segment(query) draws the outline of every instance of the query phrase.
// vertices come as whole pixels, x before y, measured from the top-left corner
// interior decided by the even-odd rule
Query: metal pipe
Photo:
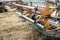
[[[21,5],[19,4],[15,4],[15,6],[19,6],[25,8],[27,8],[33,10],[36,8],[32,6]],[[39,6],[37,7],[44,8],[45,8],[45,6]]]
[[[17,15],[24,18],[29,21],[33,23],[34,23],[34,20],[31,19],[18,12],[16,12]],[[37,25],[40,29],[44,29],[44,26],[38,23],[36,23],[36,27]]]
[[[34,10],[36,8],[34,7],[28,6],[17,4],[15,4],[15,6],[19,6],[23,8],[26,8]]]
[[[37,0],[33,1],[35,0],[21,0],[24,2],[35,2],[42,3],[46,3],[46,1],[44,0],[45,1],[41,0],[43,1]]]
[[[35,9],[35,7],[23,5],[17,4],[15,4],[15,6],[19,6],[23,8],[27,8],[33,10]],[[37,6],[40,8],[45,8],[47,6]],[[49,8],[57,8],[55,7],[49,6],[51,7]]]

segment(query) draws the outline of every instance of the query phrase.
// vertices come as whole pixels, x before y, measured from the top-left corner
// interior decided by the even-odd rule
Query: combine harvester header
[[[30,6],[26,4],[21,4],[17,2],[15,5],[16,7],[17,5],[17,10],[16,14],[21,17],[31,22],[36,25],[43,34],[49,36],[57,38],[60,38],[60,32],[59,34],[60,30],[60,11],[59,13],[60,9],[59,5],[60,6],[58,3],[60,3],[58,0],[58,2],[56,1],[54,2],[52,1],[54,4],[55,5],[56,3],[56,6],[54,7],[50,7],[50,5],[51,1],[50,1],[42,0],[33,0],[35,1],[31,0],[22,0],[22,2],[31,2],[29,3],[33,2],[31,3],[35,2],[39,2],[43,3],[44,2],[45,7],[44,9],[41,5],[40,7],[31,5]],[[51,9],[50,10],[50,8],[51,8]]]

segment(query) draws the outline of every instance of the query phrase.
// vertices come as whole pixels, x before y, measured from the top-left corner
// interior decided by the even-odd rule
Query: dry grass
[[[16,12],[7,12],[5,13],[0,13],[0,40],[34,40],[34,36],[32,35],[34,35],[33,30],[34,25],[33,25],[30,23],[21,18],[18,17],[15,13]]]

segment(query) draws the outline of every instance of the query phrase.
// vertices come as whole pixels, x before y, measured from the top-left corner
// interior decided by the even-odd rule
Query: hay
[[[0,40],[35,40],[34,37],[35,37],[33,31],[33,29],[34,25],[29,22],[24,20],[25,19],[20,18],[16,15],[14,11],[12,12],[0,13]]]

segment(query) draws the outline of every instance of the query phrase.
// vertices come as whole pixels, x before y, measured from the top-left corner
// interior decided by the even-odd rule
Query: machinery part
[[[49,3],[47,1],[45,10],[41,9],[42,8],[37,8],[37,10],[43,15],[37,19],[36,18],[36,22],[38,22],[42,21],[42,20],[44,17],[44,16],[49,15],[50,15],[56,10],[50,10],[49,7]],[[44,25],[45,23],[45,27],[48,26],[51,30],[51,27],[48,19],[46,18],[45,17],[45,21]]]
[[[43,33],[43,35],[45,35],[50,37],[60,38],[60,29],[51,30],[51,31],[46,29],[46,30],[44,30],[44,26],[38,23],[36,25],[38,26],[39,29],[39,28],[41,33]],[[31,19],[18,12],[16,12],[17,15],[31,22],[34,24],[34,20]],[[56,31],[56,30],[58,30]],[[42,29],[42,30],[41,29]],[[55,32],[56,32],[56,33]]]
[[[28,11],[30,9],[35,9],[34,8],[29,6],[25,6],[19,5],[26,8],[28,7],[29,8],[27,11],[26,13],[30,13],[32,15],[30,12],[32,11]],[[17,6],[19,6],[18,4]],[[25,13],[24,12],[24,14],[25,14]],[[34,15],[34,14],[33,13],[33,15]],[[32,18],[33,18],[33,17],[32,16]]]
[[[0,8],[0,13],[5,12],[7,12],[7,9],[3,8]]]
[[[7,12],[7,8],[6,10],[2,2],[0,2],[0,13],[5,12]]]
[[[14,5],[21,7],[30,9],[34,10],[35,7],[28,6],[17,4]]]
[[[60,24],[60,17],[57,17],[55,16],[55,17],[49,16],[54,13],[56,14],[56,11],[59,11],[55,8],[52,10],[49,9],[49,3],[48,2],[46,3],[46,8],[44,9],[38,7],[36,8],[37,10],[36,11],[32,12],[32,10],[35,10],[35,7],[32,7],[33,6],[19,5],[19,4],[16,4],[17,7],[19,6],[19,7],[26,8],[26,9],[23,10],[28,10],[26,11],[26,14],[31,14],[32,15],[32,18],[30,18],[27,16],[24,15],[25,13],[22,13],[22,12],[20,13],[17,12],[18,15],[24,18],[27,20],[31,22],[34,24],[35,22],[36,21],[37,24],[36,24],[38,26],[38,28],[40,28],[40,32],[47,36],[54,37],[55,38],[56,37],[56,38],[60,38],[60,25],[59,25]],[[40,13],[38,13],[38,15],[36,15],[38,10]],[[59,20],[55,20],[55,19],[59,19]],[[50,29],[52,29],[51,31]],[[37,19],[37,20],[34,20]],[[59,9],[58,7],[57,7]],[[47,15],[49,15],[47,16]],[[34,18],[32,19],[32,18]],[[37,21],[37,20],[39,20]],[[40,25],[40,24],[42,24]],[[51,27],[53,27],[51,28]],[[23,12],[24,12],[24,11]],[[19,15],[20,14],[20,15]],[[40,15],[41,14],[41,15]],[[42,30],[41,30],[42,29]]]
[[[46,7],[45,10],[41,9],[42,8],[37,8],[37,10],[43,15],[41,17],[36,20],[36,22],[40,22],[43,18],[45,16],[50,14],[50,15],[56,10],[49,10],[49,3],[46,3]]]
[[[18,12],[16,12],[17,15],[24,18],[29,21],[33,23],[34,23],[34,20],[31,19]],[[36,24],[40,29],[44,29],[44,26],[38,23]]]
[[[42,16],[40,16],[40,18],[36,19],[39,20],[38,22],[40,22],[45,16],[50,14],[50,15],[53,14],[53,13],[55,10],[51,10],[49,9],[49,3],[46,3],[46,7],[44,11],[42,8],[37,8],[37,10],[36,11],[39,10],[40,12],[39,14],[41,14]],[[19,5],[19,4],[16,4],[16,6],[22,7],[22,8],[27,8],[23,10],[28,10],[22,14],[26,14],[29,13],[30,14],[30,19],[31,17],[33,18],[32,15],[34,15],[33,12],[31,10],[34,10],[35,9],[35,7],[31,7],[31,6]],[[48,26],[49,28],[52,27],[50,26],[50,23],[48,19],[48,17],[45,23],[44,23],[45,25],[45,27]],[[42,17],[42,18],[41,17]],[[46,18],[45,18],[46,19]]]

